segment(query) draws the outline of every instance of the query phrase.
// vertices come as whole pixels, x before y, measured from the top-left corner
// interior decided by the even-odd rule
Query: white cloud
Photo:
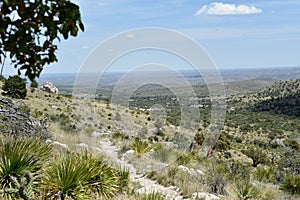
[[[195,16],[206,14],[204,15],[237,15],[254,14],[258,14],[263,12],[262,9],[258,8],[254,6],[245,5],[241,4],[241,5],[230,4],[219,2],[215,2],[208,5],[205,5],[199,10],[195,13]]]

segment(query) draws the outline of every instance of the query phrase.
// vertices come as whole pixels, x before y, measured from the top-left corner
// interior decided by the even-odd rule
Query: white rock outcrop
[[[192,199],[198,200],[197,199],[212,200],[219,200],[221,199],[217,196],[216,195],[203,192],[197,192],[192,195]]]
[[[44,83],[40,88],[41,90],[51,93],[58,94],[59,92],[58,88],[56,87],[55,86],[53,83],[48,81],[49,82]]]

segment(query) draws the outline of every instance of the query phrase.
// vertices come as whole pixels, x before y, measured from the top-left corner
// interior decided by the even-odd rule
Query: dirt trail
[[[127,167],[130,171],[130,180],[134,182],[137,182],[143,187],[137,191],[143,193],[159,192],[166,195],[166,199],[169,200],[180,200],[184,199],[177,190],[175,186],[165,187],[152,180],[137,174],[135,167],[124,159],[120,159],[119,160],[117,150],[118,152],[118,147],[114,146],[108,139],[104,141],[99,141],[100,146],[99,149],[100,150],[106,155],[114,162],[121,165],[123,167]]]

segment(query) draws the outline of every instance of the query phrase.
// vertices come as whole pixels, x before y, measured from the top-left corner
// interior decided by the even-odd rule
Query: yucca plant
[[[129,184],[130,177],[130,173],[129,169],[120,165],[119,165],[118,169],[119,183],[120,189],[123,190],[127,189]]]
[[[144,154],[150,152],[151,148],[149,144],[145,141],[142,141],[139,137],[135,137],[133,143],[132,141],[130,145],[129,146],[130,148],[134,150],[135,154]]]
[[[238,181],[235,183],[236,191],[237,195],[240,200],[253,199],[258,199],[259,195],[259,190],[249,182],[247,181]]]
[[[116,194],[119,190],[119,179],[117,171],[106,164],[103,158],[96,158],[89,153],[86,152],[82,154],[71,154],[62,156],[56,159],[46,167],[45,174],[42,184],[43,185],[43,189],[48,197],[55,197],[58,193],[61,199],[71,198],[76,199],[90,199],[93,195],[97,195],[103,198],[108,198]]]
[[[258,166],[255,170],[253,174],[254,178],[259,181],[268,182],[273,182],[275,180],[274,175],[274,169],[271,167]]]
[[[42,166],[46,161],[49,157],[51,150],[50,145],[46,144],[39,139],[31,138],[9,138],[1,140],[0,155],[0,185],[2,196],[5,196],[5,198],[16,198],[20,197],[24,198],[29,197],[33,195],[33,190],[39,181],[39,175],[41,172]]]
[[[286,175],[284,182],[282,183],[280,189],[281,187],[281,190],[288,192],[292,194],[300,194],[300,176]]]

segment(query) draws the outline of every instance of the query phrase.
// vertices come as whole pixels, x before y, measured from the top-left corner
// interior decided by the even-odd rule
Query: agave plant
[[[87,199],[91,198],[94,194],[98,194],[102,198],[109,198],[115,194],[119,191],[119,179],[117,171],[112,168],[104,162],[103,158],[96,158],[89,153],[86,152],[82,154],[71,154],[62,156],[56,159],[46,167],[45,174],[42,184],[43,188],[46,192],[46,196],[51,197],[58,196],[62,199],[72,198],[75,199]]]
[[[50,145],[43,143],[41,140],[32,138],[11,138],[7,139],[3,139],[1,142],[0,151],[0,180],[1,196],[7,198],[16,198],[20,197],[24,198],[29,197],[33,195],[33,190],[39,181],[39,175],[41,172],[42,166],[46,161],[49,157],[51,150]]]

